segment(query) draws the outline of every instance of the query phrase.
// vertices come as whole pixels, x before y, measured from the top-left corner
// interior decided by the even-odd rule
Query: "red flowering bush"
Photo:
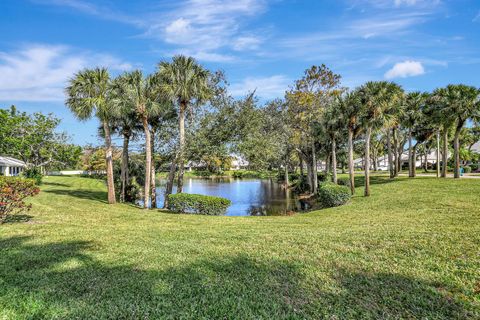
[[[0,223],[3,223],[9,215],[21,213],[19,212],[27,211],[31,208],[31,204],[25,203],[24,199],[28,197],[37,195],[40,191],[34,180],[15,177],[10,177],[0,176]]]

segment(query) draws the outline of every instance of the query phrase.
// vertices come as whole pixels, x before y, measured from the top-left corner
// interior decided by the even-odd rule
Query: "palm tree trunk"
[[[454,173],[454,178],[460,178],[460,143],[459,139],[461,130],[463,126],[458,128],[458,125],[455,132],[454,143],[454,162],[455,166]]]
[[[288,189],[289,183],[289,178],[288,165],[288,161],[285,161],[285,166],[284,171],[285,169],[284,173],[285,177],[284,176],[285,189]]]
[[[150,204],[150,200],[151,174],[152,170],[151,169],[151,136],[147,118],[146,116],[142,116],[142,124],[144,129],[145,139],[145,149],[146,157],[145,174],[144,197],[144,209],[148,209]]]
[[[334,184],[337,184],[337,167],[336,150],[336,141],[335,137],[332,137],[332,179]]]
[[[364,196],[370,196],[370,147],[371,129],[369,126],[366,131],[365,142],[365,185]]]
[[[174,180],[175,179],[176,163],[177,155],[175,155],[172,161],[168,177],[164,196],[164,203],[163,208],[166,209],[168,208],[168,197],[171,193],[172,195]]]
[[[312,139],[312,146],[311,144],[312,152],[312,176],[313,174],[312,185],[313,183],[312,190],[315,195],[317,193],[318,181],[317,168],[316,153],[315,142],[313,138]]]
[[[113,155],[111,137],[110,128],[108,123],[104,120],[103,125],[105,136],[106,165],[107,173],[107,178],[108,200],[108,204],[116,204],[115,191],[114,183],[113,168]]]
[[[353,130],[349,128],[348,137],[348,165],[349,177],[351,194],[353,195],[355,193],[354,172],[354,165],[353,144]]]
[[[300,171],[300,175],[302,178],[303,180],[304,172],[304,164],[302,156],[299,153],[299,161]]]
[[[394,170],[394,166],[392,150],[391,141],[390,129],[388,129],[387,132],[387,140],[388,158],[389,167],[390,177],[391,179],[394,178],[395,174]]]
[[[410,177],[416,177],[416,155],[417,147],[418,143],[413,147],[412,156],[412,176]]]
[[[436,159],[436,177],[439,178],[440,176],[440,132],[438,129],[437,134],[437,142]]]
[[[128,169],[129,163],[129,149],[128,151],[129,146],[130,134],[131,136],[130,130],[124,130],[123,133],[123,147],[122,152],[121,175],[121,190],[120,199],[121,203],[126,201],[126,193],[127,185],[129,182],[129,167]]]
[[[408,175],[411,179],[413,177],[412,162],[412,128],[408,128]]]
[[[447,171],[448,151],[448,129],[444,128],[443,146],[442,163],[442,171],[441,176],[442,178],[446,178],[447,176]]]
[[[179,167],[177,187],[177,193],[182,193],[183,191],[184,164],[185,132],[185,111],[187,106],[185,101],[180,103],[179,120],[179,150],[178,163]]]
[[[156,185],[156,178],[155,163],[154,158],[155,160],[155,149],[154,145],[155,133],[155,129],[152,128],[151,133],[151,151],[152,155],[151,157],[152,161],[151,168],[151,208],[157,208]]]
[[[397,131],[394,127],[393,132],[393,140],[395,152],[395,160],[394,173],[394,177],[397,177],[400,171],[399,165],[401,161],[401,153],[399,153],[398,148],[399,150],[398,145]]]

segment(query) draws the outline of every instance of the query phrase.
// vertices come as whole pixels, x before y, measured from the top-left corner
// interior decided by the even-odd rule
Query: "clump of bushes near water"
[[[323,207],[335,207],[343,205],[347,203],[351,199],[351,195],[349,187],[342,185],[337,185],[329,182],[325,182],[320,185],[318,192],[318,200]]]
[[[178,194],[174,194],[168,195],[168,209],[174,212],[179,213],[186,213],[206,215],[223,215],[231,204],[230,200],[225,198],[195,194],[180,193]]]

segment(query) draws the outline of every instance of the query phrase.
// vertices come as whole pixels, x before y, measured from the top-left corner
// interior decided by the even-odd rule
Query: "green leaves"
[[[175,194],[168,195],[169,202],[169,209],[175,212],[180,213],[188,213],[208,215],[223,215],[232,202],[228,199],[212,196],[208,196],[196,194],[179,193]]]

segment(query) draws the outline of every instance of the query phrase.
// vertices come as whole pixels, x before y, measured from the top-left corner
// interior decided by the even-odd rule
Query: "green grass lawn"
[[[81,319],[270,319],[418,318],[431,319],[480,318],[480,180],[468,179],[458,181],[421,177],[411,180],[403,176],[393,181],[375,176],[371,198],[357,196],[346,206],[287,217],[217,217],[177,215],[155,211],[144,211],[128,205],[109,205],[105,203],[106,189],[101,181],[86,178],[46,177],[40,195],[33,199],[33,209],[27,214],[0,226],[0,319],[76,318]]]

